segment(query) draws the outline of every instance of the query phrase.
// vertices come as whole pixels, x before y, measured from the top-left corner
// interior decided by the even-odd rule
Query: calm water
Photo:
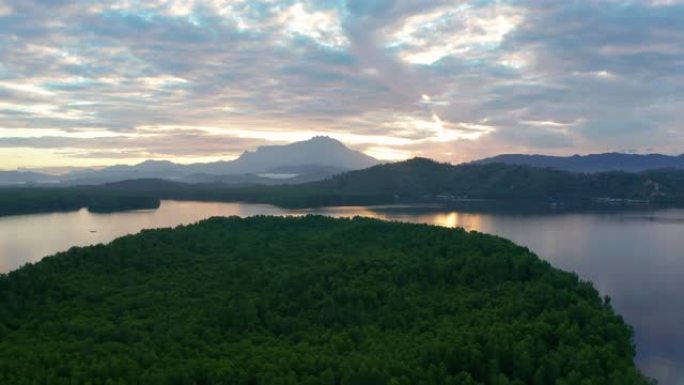
[[[645,373],[658,379],[662,385],[684,385],[684,230],[684,210],[676,209],[653,212],[634,212],[615,214],[594,214],[516,215],[496,213],[468,213],[436,208],[400,207],[340,207],[301,211],[286,210],[267,205],[164,201],[158,210],[108,214],[92,214],[84,210],[77,212],[0,217],[0,272],[6,272],[29,262],[68,248],[110,241],[119,236],[137,232],[144,228],[166,227],[191,223],[211,216],[292,215],[316,213],[334,216],[362,215],[384,219],[426,223],[452,227],[457,226],[502,236],[526,246],[557,267],[577,273],[584,279],[593,281],[599,291],[612,297],[614,306],[635,329],[640,366]]]

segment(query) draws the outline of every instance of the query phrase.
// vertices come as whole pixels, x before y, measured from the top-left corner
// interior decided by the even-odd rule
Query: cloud
[[[43,166],[55,160],[105,164],[159,157],[180,160],[229,157],[256,145],[305,139],[307,135],[326,134],[348,141],[352,147],[392,159],[419,155],[457,162],[502,152],[579,153],[619,150],[678,152],[683,139],[684,55],[684,4],[680,1],[647,1],[587,0],[578,2],[483,0],[462,1],[382,0],[313,1],[307,0],[113,1],[109,2],[71,1],[1,0],[0,7],[0,146],[6,151],[44,151],[44,156],[22,157],[20,166]],[[150,127],[164,127],[151,134]]]
[[[0,2],[0,17],[8,15],[12,13],[13,11],[11,7],[3,2]]]
[[[481,6],[465,3],[455,6],[446,6],[432,11],[411,16],[405,19],[403,23],[393,30],[388,31],[390,44],[400,49],[402,59],[412,64],[432,64],[445,57],[455,55],[462,57],[477,57],[497,48],[508,33],[515,29],[523,20],[523,12],[520,8],[504,4],[493,6]]]

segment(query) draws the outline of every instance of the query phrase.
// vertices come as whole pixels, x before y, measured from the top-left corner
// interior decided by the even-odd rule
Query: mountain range
[[[0,185],[12,185],[35,184],[55,183],[59,181],[59,178],[53,175],[30,171],[0,171]]]
[[[107,192],[136,193],[161,199],[219,201],[243,201],[257,203],[268,203],[286,207],[310,207],[404,203],[467,202],[486,200],[504,202],[525,202],[538,204],[604,202],[612,203],[647,202],[668,205],[684,205],[684,170],[656,170],[639,173],[610,172],[590,173],[578,173],[554,169],[518,165],[465,163],[457,165],[436,162],[425,158],[414,158],[405,161],[377,165],[369,168],[342,173],[323,180],[307,183],[272,186],[243,185],[235,186],[214,183],[190,184],[153,179],[125,181],[104,186]]]
[[[284,145],[259,146],[255,151],[246,151],[235,160],[184,165],[166,161],[148,160],[136,165],[119,165],[96,169],[78,170],[59,176],[27,171],[8,171],[0,172],[0,184],[8,185],[57,183],[71,185],[95,185],[133,179],[157,178],[192,183],[263,184],[303,183],[323,179],[342,172],[365,168],[378,164],[378,160],[360,152],[349,149],[340,141],[324,136],[318,136],[307,140]]]
[[[684,155],[673,156],[658,154],[636,154],[614,153],[605,153],[601,154],[577,155],[564,157],[560,156],[509,154],[499,155],[474,162],[482,164],[499,163],[514,165],[522,165],[562,170],[576,172],[592,173],[610,171],[639,172],[660,169],[684,169]]]
[[[96,169],[81,169],[57,176],[31,171],[0,171],[0,185],[44,185],[48,184],[71,185],[98,185],[136,179],[163,179],[176,182],[245,185],[267,185],[298,184],[323,180],[350,171],[365,169],[380,164],[378,160],[362,153],[348,148],[338,140],[323,136],[318,136],[307,140],[284,145],[259,146],[255,151],[246,151],[235,160],[190,164],[179,164],[168,161],[148,160],[136,165],[119,165]],[[617,153],[565,156],[506,154],[471,162],[470,164],[489,165],[497,164],[535,167],[582,173],[595,173],[609,171],[618,171],[635,173],[659,169],[684,169],[684,155],[672,156],[657,154],[644,155]]]
[[[423,158],[416,158],[401,162],[383,164],[335,175],[326,179],[307,183],[271,185],[264,184],[186,183],[161,179],[137,179],[92,186],[0,188],[0,215],[76,210],[86,206],[90,211],[104,212],[158,207],[161,200],[176,200],[266,203],[284,207],[303,208],[327,206],[343,206],[430,203],[454,204],[461,205],[500,203],[523,207],[529,204],[560,207],[582,207],[595,204],[603,206],[625,205],[684,206],[684,169],[657,170],[638,173],[613,172],[591,173],[579,173],[545,168],[497,163],[452,165]]]

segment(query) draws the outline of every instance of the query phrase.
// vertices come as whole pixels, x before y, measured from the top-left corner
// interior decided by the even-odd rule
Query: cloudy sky
[[[195,162],[234,158],[246,149],[328,135],[381,159],[399,159],[420,155],[454,163],[504,152],[567,154],[613,151],[684,153],[684,1],[680,0],[532,0],[478,0],[474,1],[418,0],[101,0],[0,0],[0,168],[77,166],[135,163],[148,158]]]

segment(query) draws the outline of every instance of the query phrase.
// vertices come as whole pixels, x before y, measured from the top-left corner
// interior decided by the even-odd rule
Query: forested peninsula
[[[49,212],[61,212],[78,210],[85,207],[91,212],[104,213],[132,210],[149,209],[157,209],[160,205],[160,199],[150,192],[139,194],[123,191],[119,189],[113,190],[109,189],[104,186],[87,186],[83,187],[12,187],[0,188],[0,216]]]
[[[109,245],[74,248],[0,276],[0,383],[7,385],[36,384],[290,384],[391,385],[429,384],[566,385],[649,384],[634,366],[635,349],[631,330],[589,283],[554,268],[525,249],[504,239],[479,233],[422,225],[394,223],[362,218],[343,219],[310,216],[298,218],[261,217],[243,218],[213,218],[191,226],[147,231],[115,240]]]

